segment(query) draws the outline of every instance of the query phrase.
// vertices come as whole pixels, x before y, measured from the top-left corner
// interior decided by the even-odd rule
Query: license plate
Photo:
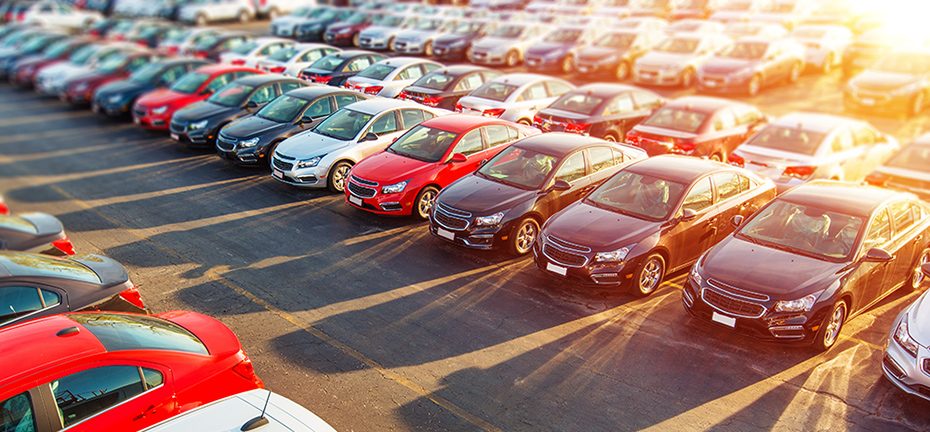
[[[275,169],[274,171],[273,169],[273,176],[279,178],[279,179],[283,179],[284,177],[283,172]]]
[[[715,87],[719,84],[717,82],[713,81],[706,81],[705,84],[708,87]]]
[[[547,270],[560,275],[565,276],[567,275],[567,268],[550,263],[547,263],[546,268]]]
[[[534,67],[540,62],[533,60],[529,60],[525,63],[527,63],[527,66]]]
[[[735,327],[736,318],[726,316],[713,311],[712,316],[712,321],[720,323],[726,325],[732,328]]]
[[[136,125],[140,125],[141,124],[141,120],[138,118],[134,117],[133,120]]]
[[[171,139],[179,142],[180,138],[178,134],[171,133],[170,136]]]
[[[585,73],[589,72],[590,70],[590,68],[585,66],[579,66],[578,69],[580,72]]]
[[[654,79],[657,75],[658,74],[648,72],[644,72],[640,74],[642,78],[650,79]]]
[[[357,206],[361,206],[364,204],[363,203],[362,199],[351,195],[348,198],[349,202]]]
[[[446,239],[454,242],[455,236],[456,235],[452,232],[441,228],[437,228],[437,232],[438,236]]]
[[[875,104],[875,100],[871,98],[865,98],[861,99],[862,104],[867,105],[873,105]]]

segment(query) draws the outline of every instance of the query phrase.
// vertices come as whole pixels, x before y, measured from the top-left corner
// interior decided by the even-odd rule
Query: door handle
[[[914,239],[914,243],[918,243],[922,240],[923,236],[922,234],[920,235],[919,235]]]
[[[157,412],[156,407],[153,405],[147,408],[147,409],[137,416],[132,419],[134,420],[139,420],[149,415],[154,414]]]

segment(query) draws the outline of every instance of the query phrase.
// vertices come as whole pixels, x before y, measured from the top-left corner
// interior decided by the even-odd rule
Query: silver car
[[[266,72],[282,74],[288,76],[297,77],[301,70],[308,67],[323,57],[342,50],[325,44],[317,43],[303,43],[290,46],[277,51],[266,58],[257,62],[256,68]]]
[[[716,51],[731,42],[730,38],[717,34],[686,33],[669,37],[657,45],[649,52],[637,59],[633,66],[633,81],[639,84],[689,87],[693,85],[697,70],[712,57]]]
[[[926,324],[930,321],[930,291],[927,291],[902,311],[893,322],[888,338],[882,363],[882,369],[886,378],[904,392],[930,401],[930,350],[930,333]],[[925,253],[918,259],[922,266],[922,271],[914,273],[912,286],[920,284],[930,274],[930,265],[926,264],[930,259],[930,254]],[[922,217],[928,217],[925,212]]]
[[[344,87],[350,89],[387,98],[394,98],[405,88],[411,85],[422,76],[444,66],[435,61],[412,57],[395,57],[382,60],[373,64],[353,77],[347,79]]]
[[[395,36],[394,47],[394,51],[399,54],[422,54],[426,56],[433,56],[433,42],[438,35],[453,31],[462,18],[436,18],[421,19],[415,27],[401,31]]]
[[[489,81],[461,99],[456,105],[456,112],[496,117],[506,120],[527,125],[532,125],[534,116],[542,109],[547,107],[564,94],[574,89],[574,85],[564,80],[544,75],[527,73],[515,73],[501,76]]]
[[[790,33],[790,37],[805,46],[805,60],[808,65],[817,65],[823,73],[829,73],[834,67],[842,64],[842,55],[845,50],[852,42],[853,34],[847,27],[836,25],[804,25],[796,28]]]
[[[784,116],[759,131],[732,153],[728,159],[731,164],[738,165],[774,181],[779,193],[814,179],[828,179],[857,182],[863,179],[899,148],[899,143],[895,138],[882,133],[866,122],[827,114],[795,112]]]
[[[492,64],[505,65],[510,67],[515,66],[521,62],[528,47],[537,43],[551,30],[550,26],[538,23],[525,23],[517,23],[503,24],[492,33],[476,40],[472,44],[472,48],[469,54],[469,61],[476,64]]]
[[[296,135],[280,143],[273,154],[272,175],[275,179],[291,185],[303,188],[327,188],[333,192],[343,192],[347,174],[353,165],[365,157],[383,150],[408,129],[430,118],[451,113],[446,110],[427,107],[416,103],[392,99],[370,99],[349,105],[335,112],[313,129]]]
[[[404,30],[414,28],[421,19],[418,15],[391,15],[383,18],[377,25],[371,26],[363,30],[359,34],[359,47],[363,49],[376,50],[385,50],[394,51],[395,47],[394,43],[396,35]]]

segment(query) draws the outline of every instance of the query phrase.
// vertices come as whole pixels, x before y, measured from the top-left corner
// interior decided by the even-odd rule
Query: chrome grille
[[[761,305],[737,299],[721,292],[708,288],[704,288],[701,293],[701,297],[704,302],[716,309],[730,315],[747,318],[760,318],[765,312],[765,308]]]
[[[470,222],[466,219],[470,217],[471,213],[452,208],[437,201],[436,202],[436,212],[434,212],[434,218],[436,222],[445,227],[454,230],[463,230],[467,228]]]
[[[229,138],[220,134],[217,138],[217,148],[218,148],[224,151],[231,151],[235,149],[237,140]]]
[[[442,211],[452,216],[460,218],[469,218],[473,215],[469,212],[453,208],[438,201],[436,201],[437,209]]]
[[[589,253],[593,250],[589,247],[568,242],[557,237],[549,235],[547,236],[547,240],[562,249],[574,252],[583,253]]]
[[[353,175],[351,175],[350,178],[353,181],[360,184],[361,185],[372,187],[377,187],[379,184],[376,182],[363,179],[360,178]]]
[[[587,258],[584,256],[563,250],[550,243],[546,243],[543,248],[543,252],[550,260],[563,265],[571,267],[581,267],[587,262]]]
[[[714,279],[709,279],[707,283],[716,289],[728,295],[746,300],[755,301],[769,301],[770,297],[767,295],[744,290],[737,288]]]
[[[372,198],[376,193],[376,189],[363,186],[351,181],[347,183],[348,190],[354,195],[364,198]]]
[[[272,160],[273,166],[278,169],[283,171],[287,171],[291,169],[293,166],[293,164],[288,162],[283,161],[276,157],[275,156]]]

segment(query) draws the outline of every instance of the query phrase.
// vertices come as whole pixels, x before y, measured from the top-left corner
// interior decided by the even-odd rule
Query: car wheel
[[[465,54],[465,59],[470,61],[471,58],[473,53],[473,49],[472,46],[469,45],[466,49]]]
[[[280,143],[280,141],[277,141],[270,144],[267,151],[265,155],[266,162],[269,168],[269,169],[273,169],[273,155],[277,147]]]
[[[353,34],[352,42],[353,46],[358,47],[360,46],[360,32]]]
[[[508,67],[513,67],[520,63],[520,57],[519,53],[515,50],[511,50],[506,54],[505,62]]]
[[[750,80],[747,86],[747,94],[750,96],[754,96],[758,94],[761,87],[762,80],[760,75],[754,75]]]
[[[432,186],[426,186],[418,194],[415,201],[412,214],[418,219],[424,220],[428,219],[431,210],[436,197],[438,193],[438,189]]]
[[[691,88],[694,82],[695,73],[692,68],[688,67],[683,70],[680,77],[681,86],[685,88]]]
[[[847,307],[845,302],[840,299],[833,307],[830,313],[826,316],[817,333],[814,343],[814,348],[819,351],[826,351],[834,345],[838,337],[847,316]]]
[[[395,44],[394,37],[392,37],[388,40],[387,47],[389,51],[394,51],[395,49]]]
[[[615,133],[611,132],[606,134],[603,138],[605,141],[614,142],[618,142],[619,140],[618,136]]]
[[[206,16],[206,15],[201,13],[196,16],[195,20],[195,24],[198,26],[205,26],[208,24],[208,20]]]
[[[923,110],[924,106],[924,93],[922,92],[916,95],[912,101],[910,109],[910,114],[915,116],[919,114]]]
[[[247,10],[243,10],[238,13],[237,19],[238,18],[238,23],[244,24],[249,22],[251,18],[249,13]]]
[[[723,162],[724,158],[722,154],[718,152],[719,153],[715,153],[710,156],[709,159],[716,162]]]
[[[821,71],[825,74],[829,74],[833,69],[834,57],[833,53],[828,53],[825,58],[823,63],[821,66]]]
[[[425,56],[430,57],[432,57],[434,53],[432,41],[427,41],[424,47],[423,51]]]
[[[532,126],[532,122],[530,120],[523,118],[525,119],[520,119],[516,122],[519,124],[528,126]]]
[[[660,286],[665,274],[665,260],[660,254],[654,253],[646,258],[634,275],[632,290],[635,295],[644,297],[650,295]]]
[[[518,222],[511,231],[508,247],[510,253],[517,256],[524,255],[530,252],[539,234],[539,225],[537,221],[530,217],[526,217]]]
[[[796,83],[799,79],[802,71],[802,64],[796,61],[791,67],[788,78],[788,82],[792,84]]]
[[[331,192],[338,193],[344,192],[345,186],[349,172],[352,166],[349,162],[344,161],[338,163],[332,168],[327,181],[327,187]]]
[[[571,55],[566,55],[563,59],[561,63],[561,70],[563,74],[569,74],[573,72],[574,68],[573,63],[573,59]]]
[[[622,81],[626,80],[629,76],[630,72],[630,67],[629,63],[625,61],[621,61],[618,65],[615,74],[617,80]]]
[[[919,289],[925,278],[921,268],[923,264],[930,262],[930,248],[926,248],[928,249],[924,249],[915,261],[913,273],[910,282],[910,286],[913,291]]]

